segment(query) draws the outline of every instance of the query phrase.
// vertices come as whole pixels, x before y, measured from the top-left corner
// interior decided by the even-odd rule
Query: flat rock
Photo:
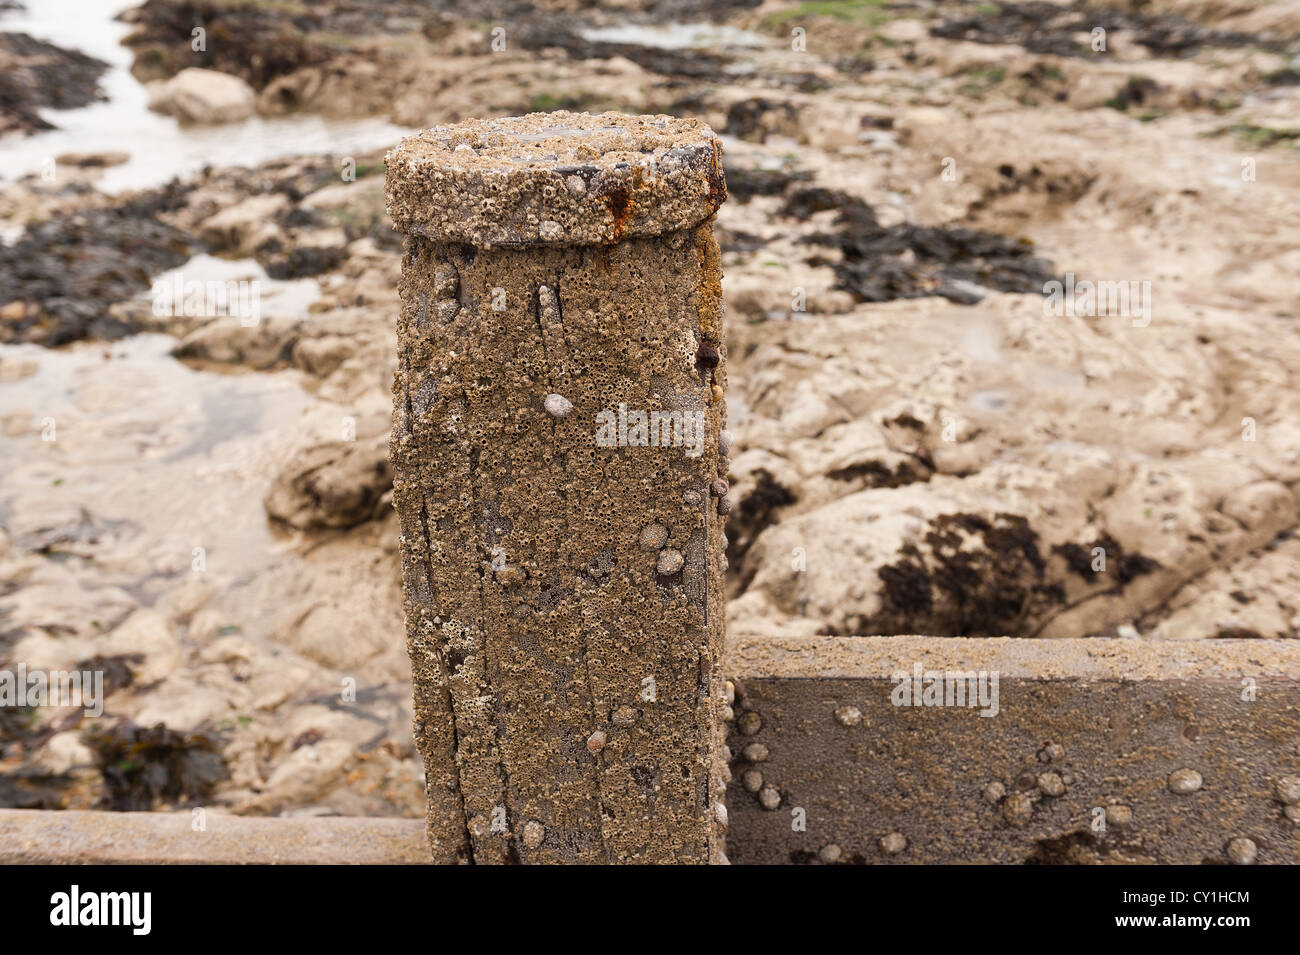
[[[374,517],[380,500],[392,486],[392,471],[388,461],[386,439],[366,442],[335,441],[316,445],[297,452],[274,481],[263,501],[269,516],[300,528],[339,528],[352,526]]]
[[[149,92],[149,108],[157,112],[173,116],[184,124],[215,124],[239,121],[253,115],[256,108],[256,94],[250,85],[238,77],[216,71],[190,68],[181,71],[169,80],[151,86]]]

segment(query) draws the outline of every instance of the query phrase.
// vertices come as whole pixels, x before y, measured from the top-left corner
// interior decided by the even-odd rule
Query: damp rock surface
[[[270,517],[301,529],[350,527],[373,517],[390,488],[392,476],[384,448],[374,440],[365,442],[336,441],[319,444],[296,452],[273,482],[264,499],[264,505]]]

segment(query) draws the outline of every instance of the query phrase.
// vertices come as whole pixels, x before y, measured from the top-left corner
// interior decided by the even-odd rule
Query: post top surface
[[[700,121],[665,116],[629,115],[611,112],[597,115],[559,111],[506,118],[467,121],[451,126],[441,126],[422,131],[404,140],[389,156],[409,162],[430,162],[456,168],[478,168],[485,172],[505,166],[522,166],[546,172],[558,167],[592,165],[607,170],[622,162],[638,162],[647,157],[657,160],[673,149],[711,148],[717,137]]]
[[[545,244],[607,244],[631,237],[658,235],[696,225],[712,216],[726,196],[719,142],[710,128],[701,122],[667,116],[629,116],[612,112],[596,115],[561,111],[501,119],[477,120],[426,130],[407,138],[386,156],[388,211],[398,229],[441,241],[464,242],[477,246]]]

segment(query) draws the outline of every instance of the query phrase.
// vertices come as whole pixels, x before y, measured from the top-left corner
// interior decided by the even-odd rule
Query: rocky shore
[[[698,116],[723,134],[730,200],[720,211],[732,431],[729,608],[732,633],[1297,639],[1300,635],[1300,409],[1295,276],[1300,265],[1300,7],[1292,0],[1243,6],[1199,0],[1141,4],[646,3],[620,10],[503,3],[465,13],[458,4],[150,1],[127,13],[136,78],[166,83],[189,69],[221,72],[249,86],[256,115],[385,116],[410,127],[560,107]],[[91,156],[60,160],[53,182],[36,173],[0,184],[0,456],[0,667],[101,667],[110,678],[104,717],[1,710],[0,805],[139,808],[209,802],[243,813],[423,814],[420,768],[413,749],[387,444],[401,247],[383,208],[383,150],[207,169],[152,189],[112,196],[95,188],[105,166]],[[1,127],[17,137],[41,128],[37,109],[69,109],[95,98],[94,64],[3,33]],[[250,326],[233,315],[157,314],[149,289],[169,269],[189,277],[250,277],[262,283],[261,320]],[[1057,309],[1043,290],[1050,283],[1134,282],[1122,312],[1076,297]],[[78,90],[52,97],[35,71],[51,68]],[[700,46],[686,27],[717,16]],[[194,24],[206,28],[206,51],[190,50]]]

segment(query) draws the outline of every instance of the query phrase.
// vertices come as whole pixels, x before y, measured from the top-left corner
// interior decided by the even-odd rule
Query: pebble
[[[746,771],[741,778],[742,785],[749,793],[758,793],[763,787],[763,775],[757,770],[752,769]]]
[[[572,403],[565,397],[555,393],[547,395],[544,401],[545,410],[553,416],[561,418],[570,414],[573,408]]]
[[[1033,803],[1029,796],[1022,793],[1015,793],[1006,797],[1003,803],[1003,817],[1010,824],[1016,826],[1022,826],[1032,817]]]
[[[891,832],[879,840],[880,848],[888,855],[896,855],[902,852],[907,846],[907,841],[905,836],[899,832]]]
[[[751,743],[744,748],[743,755],[746,760],[752,763],[759,763],[767,760],[770,754],[768,749],[763,743]]]
[[[995,805],[1005,797],[1005,786],[1000,782],[993,781],[985,785],[982,791],[982,795],[986,802]]]
[[[586,745],[589,751],[593,753],[598,753],[603,749],[606,743],[606,735],[603,731],[597,730],[590,735],[586,741]]]
[[[1253,840],[1243,837],[1238,837],[1231,840],[1227,845],[1226,852],[1229,861],[1235,865],[1249,865],[1255,863],[1257,856],[1257,847]]]
[[[1059,774],[1052,772],[1045,772],[1038,777],[1037,782],[1038,788],[1044,795],[1052,797],[1058,797],[1062,795],[1066,792],[1066,788]]]
[[[843,706],[835,709],[834,714],[835,718],[842,726],[851,727],[859,725],[862,721],[862,713],[856,706]]]
[[[1203,783],[1203,777],[1197,772],[1189,768],[1182,768],[1171,773],[1168,778],[1168,787],[1171,792],[1178,794],[1188,794],[1199,790]]]
[[[737,727],[742,734],[749,736],[757,734],[760,730],[762,726],[762,720],[758,713],[753,711],[747,711],[740,716],[737,722]]]
[[[684,563],[684,558],[680,551],[670,548],[665,548],[659,552],[656,571],[661,575],[670,575],[679,571]]]
[[[822,863],[829,864],[833,864],[839,861],[842,856],[842,848],[836,844],[832,843],[821,848],[818,852],[818,858]]]
[[[545,834],[545,827],[539,822],[531,820],[525,824],[523,832],[523,842],[527,848],[534,849],[538,848],[544,840]]]
[[[1290,775],[1278,779],[1275,784],[1275,790],[1278,800],[1289,806],[1300,804],[1300,776]]]
[[[772,811],[776,810],[781,804],[781,797],[779,792],[773,787],[769,785],[763,787],[759,794],[759,800],[760,804],[765,810]]]

